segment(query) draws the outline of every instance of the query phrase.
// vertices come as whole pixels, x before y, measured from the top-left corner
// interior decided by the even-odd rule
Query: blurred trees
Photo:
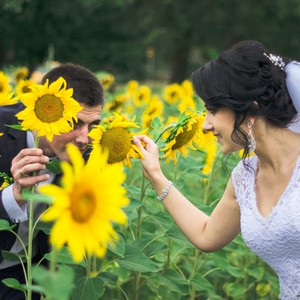
[[[193,70],[235,42],[246,39],[255,39],[262,42],[268,47],[284,55],[299,59],[300,40],[297,33],[300,22],[300,1],[294,0],[138,0],[0,0],[0,68],[10,65],[26,65],[34,68],[46,60],[49,55],[61,62],[72,62],[84,65],[94,71],[105,70],[125,79],[133,78],[140,79],[163,79],[173,82],[188,78]]]

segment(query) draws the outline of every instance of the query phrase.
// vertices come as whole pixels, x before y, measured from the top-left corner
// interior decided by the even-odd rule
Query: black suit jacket
[[[15,115],[24,108],[23,104],[19,103],[18,104],[6,106],[0,106],[0,132],[5,134],[0,137],[0,172],[4,172],[10,176],[11,176],[11,163],[13,159],[22,149],[27,148],[27,135],[25,131],[14,129],[5,125],[15,125],[19,123],[18,119]],[[5,250],[9,251],[15,241],[15,237],[13,234],[6,231],[0,231],[0,250]],[[6,212],[3,206],[2,191],[0,191],[0,219],[5,219],[11,224],[13,224]],[[3,179],[0,177],[0,183],[3,184]],[[18,225],[14,229],[17,233]],[[0,262],[2,261],[2,257],[0,252]]]

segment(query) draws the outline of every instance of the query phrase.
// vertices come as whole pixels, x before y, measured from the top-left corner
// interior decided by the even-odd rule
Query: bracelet
[[[161,195],[156,197],[158,198],[157,199],[160,201],[162,201],[168,194],[170,189],[173,185],[173,182],[169,181],[168,185],[164,188]]]

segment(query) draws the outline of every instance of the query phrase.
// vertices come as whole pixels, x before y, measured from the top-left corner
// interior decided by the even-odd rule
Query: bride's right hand
[[[136,135],[138,136],[134,136],[133,141],[135,144],[139,149],[143,156],[140,161],[143,168],[144,174],[148,180],[152,181],[159,178],[158,177],[162,176],[162,173],[159,160],[159,153],[157,144],[150,138],[148,136],[144,135]]]

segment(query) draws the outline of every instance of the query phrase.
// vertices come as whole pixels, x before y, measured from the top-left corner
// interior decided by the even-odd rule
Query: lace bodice
[[[241,233],[246,245],[272,267],[276,272],[279,278],[280,292],[280,299],[291,300],[295,299],[300,300],[300,156],[298,159],[291,178],[289,184],[270,214],[266,217],[262,216],[257,208],[255,188],[255,179],[258,162],[257,156],[249,157],[249,165],[253,170],[245,169],[242,160],[232,172],[232,178],[238,203],[239,203],[241,218]]]

